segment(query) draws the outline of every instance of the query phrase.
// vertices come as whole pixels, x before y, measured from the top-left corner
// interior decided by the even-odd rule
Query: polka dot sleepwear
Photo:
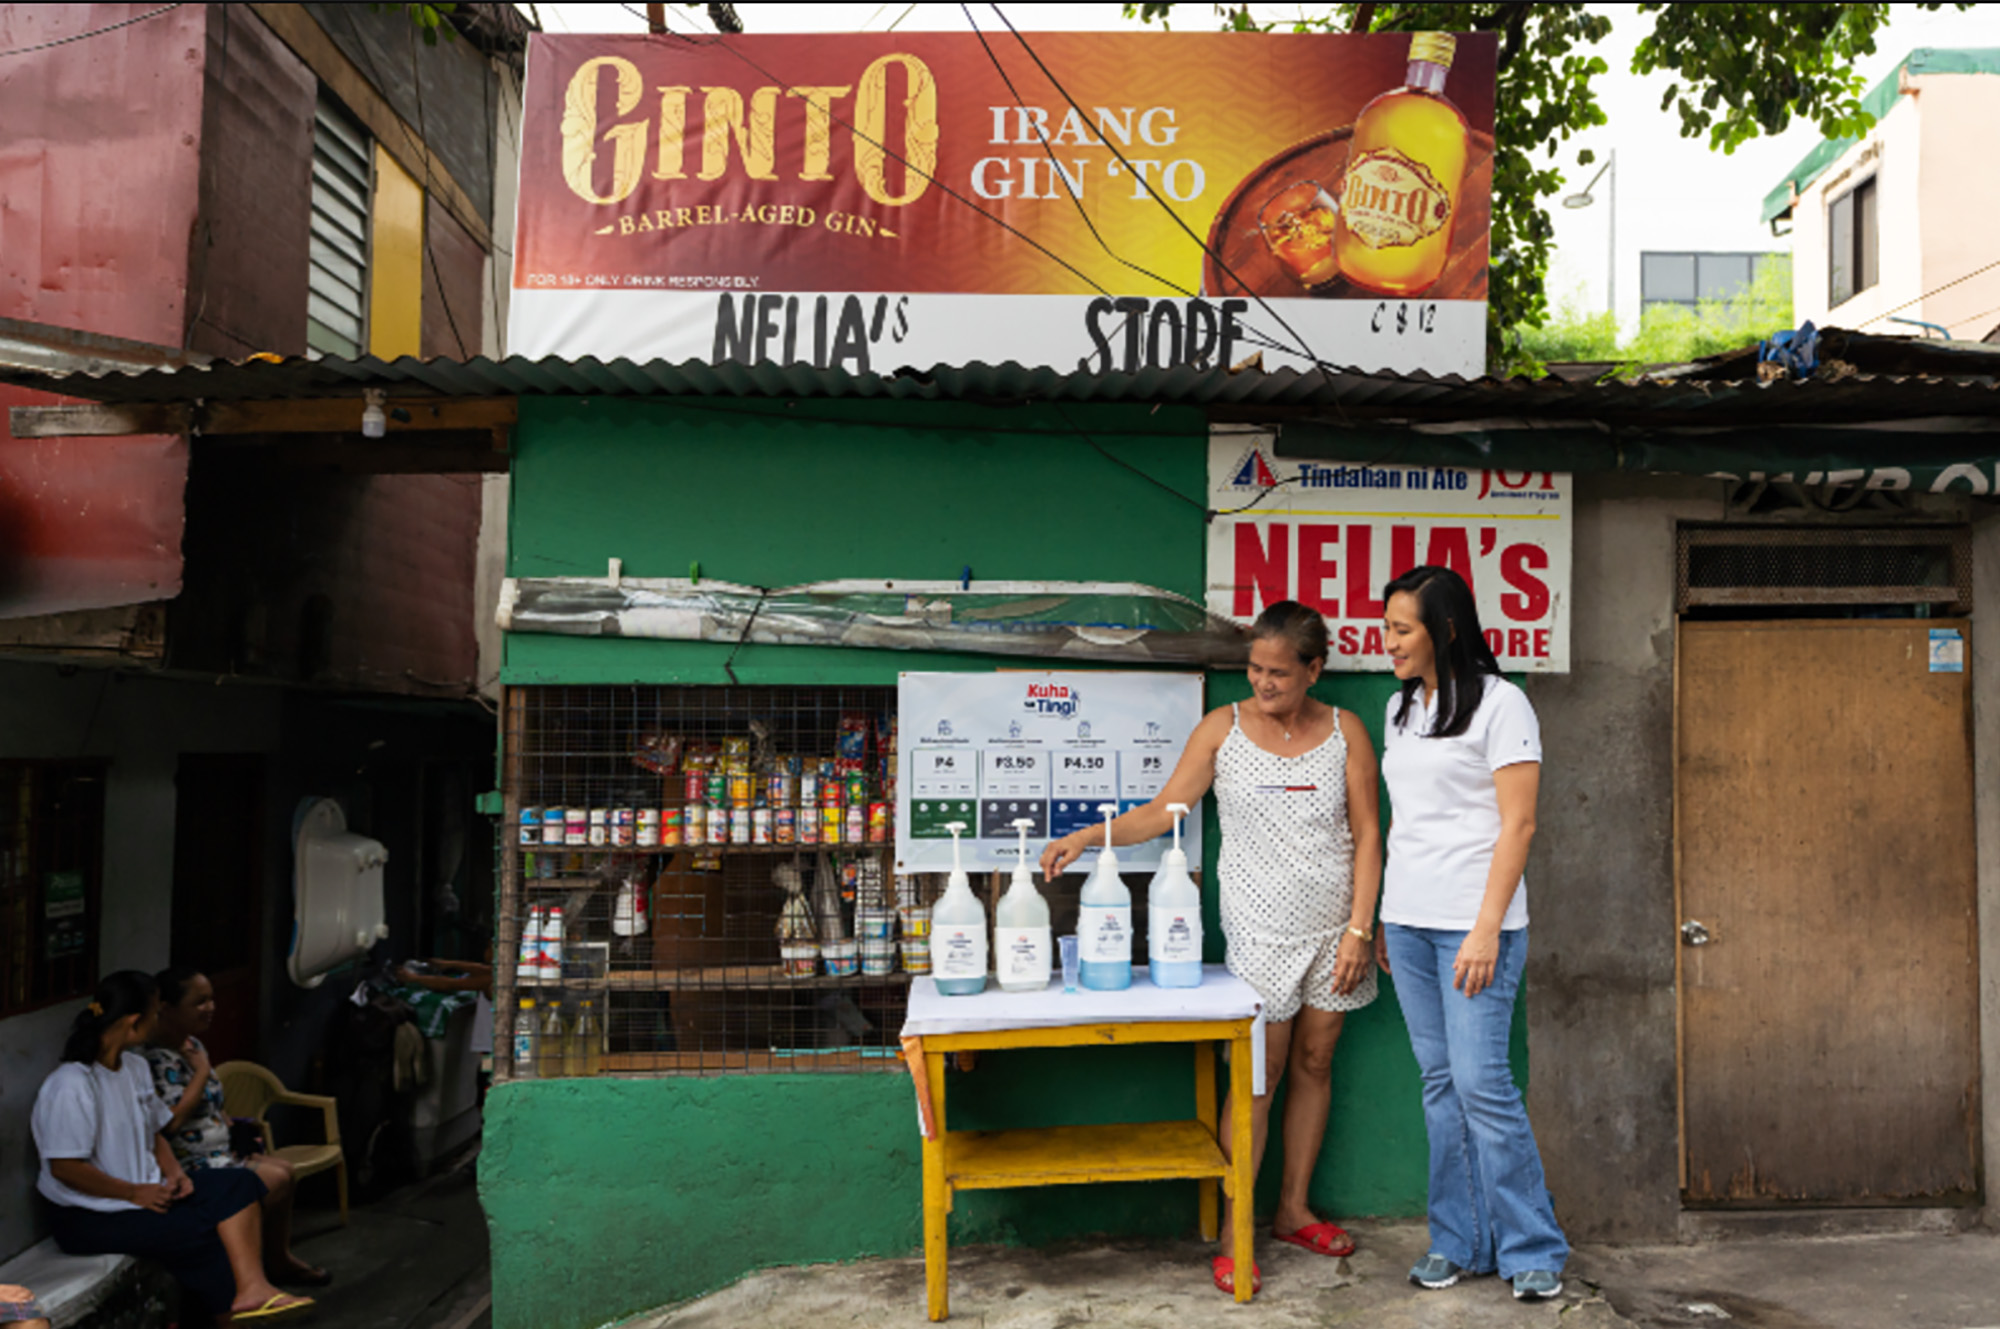
[[[1338,947],[1352,907],[1354,846],[1347,815],[1345,742],[1336,712],[1333,732],[1322,745],[1296,757],[1278,756],[1255,745],[1243,732],[1234,706],[1232,728],[1216,754],[1214,787],[1222,835],[1219,863],[1220,909],[1230,971],[1254,987],[1264,1000],[1268,1021],[1292,1020],[1303,1003],[1331,1013],[1360,1009],[1375,1000],[1378,982],[1372,962],[1360,987],[1343,996],[1333,990]]]

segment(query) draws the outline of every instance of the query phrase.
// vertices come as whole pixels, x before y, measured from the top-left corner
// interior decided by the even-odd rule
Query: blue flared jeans
[[[1510,1027],[1527,954],[1527,929],[1503,932],[1492,984],[1471,999],[1453,987],[1453,963],[1467,932],[1388,925],[1385,934],[1395,987],[1420,1071],[1429,1149],[1428,1208],[1431,1250],[1471,1271],[1511,1278],[1530,1270],[1562,1271],[1570,1251],[1554,1215],[1539,1153],[1509,1062]]]

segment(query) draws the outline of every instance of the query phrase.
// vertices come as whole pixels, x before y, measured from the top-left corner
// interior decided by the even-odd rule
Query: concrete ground
[[[1745,1325],[1763,1329],[2000,1329],[2000,1235],[1988,1232],[1856,1237],[1743,1236],[1701,1245],[1580,1249],[1569,1266],[1564,1297],[1554,1303],[1518,1304],[1498,1279],[1475,1279],[1443,1292],[1424,1292],[1407,1283],[1407,1270],[1428,1244],[1421,1223],[1349,1223],[1361,1249],[1347,1260],[1332,1260],[1259,1238],[1263,1292],[1242,1308],[1212,1288],[1208,1270],[1214,1247],[1196,1243],[1110,1242],[1040,1250],[974,1247],[951,1252],[951,1324],[979,1329],[1029,1329],[1227,1323],[1254,1329],[1355,1325],[1379,1329],[1483,1329],[1487,1326],[1644,1327]],[[628,1321],[620,1329],[708,1329],[752,1325],[765,1329],[834,1329],[925,1324],[923,1261],[913,1258],[766,1271],[699,1300]]]
[[[295,1215],[295,1252],[335,1275],[332,1286],[308,1291],[319,1304],[310,1319],[298,1321],[302,1329],[491,1329],[490,1266],[486,1223],[477,1196],[471,1156],[458,1165],[366,1205],[351,1207],[349,1226],[341,1227],[329,1179],[316,1177],[306,1182],[305,1206]]]

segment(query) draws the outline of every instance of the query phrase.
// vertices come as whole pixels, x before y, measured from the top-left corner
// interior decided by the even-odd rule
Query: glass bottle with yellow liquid
[[[564,1075],[571,1078],[592,1077],[600,1075],[602,1035],[593,1001],[585,1000],[582,1004],[580,1012],[569,1034],[564,1050]]]
[[[1335,225],[1334,252],[1341,274],[1357,286],[1387,295],[1420,295],[1436,282],[1445,265],[1460,204],[1471,136],[1464,115],[1442,94],[1455,51],[1455,40],[1451,34],[1423,32],[1411,35],[1406,85],[1373,98],[1357,116]]]

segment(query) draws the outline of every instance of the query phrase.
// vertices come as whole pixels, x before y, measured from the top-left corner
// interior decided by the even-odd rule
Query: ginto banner
[[[1209,460],[1209,504],[1217,513],[1208,530],[1208,609],[1246,624],[1271,603],[1292,598],[1320,610],[1333,637],[1328,669],[1361,672],[1389,669],[1382,633],[1382,586],[1411,567],[1426,564],[1451,567],[1472,585],[1486,639],[1505,671],[1568,672],[1569,664],[1572,476],[1561,472],[1482,470],[1363,460],[1311,460],[1274,456],[1269,435],[1212,435]]]
[[[984,361],[1101,372],[1238,363],[1262,352],[1265,365],[1476,374],[1483,368],[1496,49],[1494,34],[1014,34],[998,33],[725,37],[533,35],[528,55],[509,345],[519,355],[803,364],[859,372]]]

